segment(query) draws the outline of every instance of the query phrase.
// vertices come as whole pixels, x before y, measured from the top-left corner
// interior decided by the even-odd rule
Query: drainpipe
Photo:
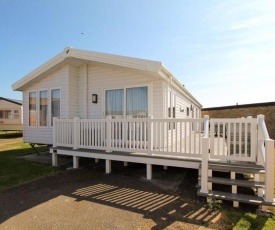
[[[84,74],[83,72],[84,78],[84,93],[83,91],[84,95],[84,119],[87,119],[88,117],[87,105],[89,104],[87,103],[88,97],[88,89],[87,91],[88,83],[88,65],[86,64],[84,64],[84,72],[83,70]]]

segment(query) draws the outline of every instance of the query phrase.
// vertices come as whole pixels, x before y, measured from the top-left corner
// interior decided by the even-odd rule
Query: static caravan
[[[12,85],[13,89],[23,92],[24,130],[23,134],[25,142],[51,145],[52,163],[56,167],[58,163],[58,155],[67,155],[73,157],[73,168],[79,167],[79,157],[100,159],[106,162],[106,173],[111,173],[111,161],[122,161],[126,167],[129,162],[146,164],[147,179],[152,179],[152,165],[162,165],[165,169],[169,166],[198,169],[199,173],[198,183],[200,184],[198,195],[209,197],[213,195],[218,199],[232,200],[235,207],[241,202],[262,205],[263,211],[268,206],[275,206],[273,197],[274,181],[274,140],[270,140],[264,121],[264,116],[260,115],[256,118],[251,117],[240,119],[210,119],[207,115],[201,118],[201,110],[202,106],[198,101],[160,62],[68,48]],[[251,197],[237,194],[237,186],[257,187],[258,195]],[[232,193],[227,193],[220,191],[215,191],[211,188],[213,183],[232,185]],[[255,181],[247,182],[236,180],[235,175],[242,172],[254,174]],[[217,178],[212,176],[212,171],[221,171],[230,172],[230,178]],[[263,180],[259,182],[261,173],[265,173]]]
[[[22,105],[22,101],[0,97],[0,130],[3,131],[22,131],[23,129],[23,118],[22,116],[23,112]]]
[[[145,118],[149,116],[153,118],[200,118],[202,105],[198,101],[160,62],[88,51],[81,50],[68,47],[59,54],[19,80],[12,85],[13,90],[22,91],[23,95],[24,125],[24,142],[53,145],[53,118],[56,117],[62,119],[72,119],[76,117],[83,119],[128,118]]]

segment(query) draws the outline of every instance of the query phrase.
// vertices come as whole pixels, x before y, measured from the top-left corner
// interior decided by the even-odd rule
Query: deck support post
[[[56,129],[57,117],[53,117],[53,146],[51,147],[56,147]]]
[[[168,168],[168,166],[164,165],[163,168],[165,170],[169,169]]]
[[[261,152],[260,145],[260,141],[263,141],[264,140],[264,136],[262,132],[259,130],[261,130],[259,126],[261,121],[262,122],[263,122],[265,118],[265,116],[263,115],[259,115],[257,116],[258,132],[258,141],[257,139],[258,144],[257,155],[256,164],[259,165],[264,165],[264,160]]]
[[[75,117],[73,118],[74,122],[74,138],[73,145],[73,149],[76,150],[78,149],[78,142],[80,134],[79,133],[79,128],[77,127],[79,123],[77,122],[79,118],[77,117]]]
[[[264,195],[263,188],[257,188],[257,193],[258,197],[263,197]],[[260,175],[258,174],[254,174],[254,181],[256,182],[260,182]]]
[[[99,163],[99,159],[97,158],[95,158],[95,163]]]
[[[237,192],[237,186],[236,185],[232,185],[232,194],[236,194]],[[232,179],[236,179],[236,173],[234,172],[230,172],[230,178]],[[239,206],[239,202],[237,201],[233,201],[233,207],[238,208]]]
[[[128,162],[124,161],[124,167],[127,167],[128,166]]]
[[[201,172],[201,187],[200,192],[203,193],[207,193],[208,195],[208,168],[209,148],[209,138],[207,137],[203,137],[202,140],[202,155]]]
[[[79,167],[79,157],[77,156],[73,156],[73,168],[76,169]]]
[[[152,179],[152,165],[151,164],[147,164],[146,166],[147,170],[146,169],[147,173],[147,179],[150,180]]]
[[[54,167],[58,166],[57,162],[58,158],[57,157],[57,152],[56,154],[53,150],[52,155],[52,166]]]
[[[106,159],[106,172],[107,174],[111,173],[111,160]]]
[[[265,157],[265,198],[264,196],[265,201],[273,202],[274,183],[274,140],[270,139],[266,139],[265,142],[265,150],[266,148]]]
[[[112,139],[111,134],[111,118],[110,116],[107,120],[106,125],[107,129],[106,127],[107,131],[106,129],[107,137],[107,138],[106,142],[107,140],[106,147],[107,147],[106,152],[109,153],[107,152],[112,152],[111,147],[111,140],[112,142],[111,137]]]
[[[153,124],[152,120],[153,116],[149,116],[147,117],[148,125],[147,123],[148,127],[148,150],[147,155],[152,155],[153,145]]]

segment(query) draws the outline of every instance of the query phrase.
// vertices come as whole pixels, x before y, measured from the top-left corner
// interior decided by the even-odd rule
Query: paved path
[[[66,171],[54,176],[41,179],[6,191],[0,192],[0,229],[117,229],[189,229],[207,229],[203,226],[211,225],[211,220],[216,217],[216,213],[211,213],[198,201],[192,197],[186,198],[186,194],[193,194],[197,189],[186,180],[181,186],[180,191],[174,192],[166,190],[136,176],[135,171],[130,165],[126,171],[121,167],[114,168],[114,172],[108,175],[104,173],[104,163],[102,166],[94,164],[79,170]],[[169,178],[169,170],[160,174],[163,179]],[[187,172],[186,178],[190,178],[195,171],[193,170]],[[171,172],[173,175],[173,168]]]

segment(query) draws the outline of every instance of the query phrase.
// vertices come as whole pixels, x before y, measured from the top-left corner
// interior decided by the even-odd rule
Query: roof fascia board
[[[0,100],[2,100],[15,104],[22,106],[22,103],[17,102],[10,99],[5,98],[1,97],[0,96]]]
[[[60,53],[43,64],[25,76],[13,84],[12,87],[13,90],[18,90],[26,84],[32,80],[33,80],[38,76],[46,71],[50,69],[62,61],[68,56],[63,54],[65,53],[63,52]]]
[[[83,50],[77,49],[72,49],[69,53],[72,57],[96,62],[103,63],[120,66],[136,69],[141,70],[153,72],[158,72],[162,65],[161,62],[142,59],[129,57],[110,54],[101,53],[97,52]]]
[[[109,64],[135,69],[152,72],[157,73],[162,66],[161,62],[142,59],[135,58],[116,55],[102,53],[77,49],[74,49],[70,47],[66,47],[62,52],[40,66],[16,82],[12,85],[12,89],[20,91],[23,87],[25,85],[29,82],[33,80],[40,75],[49,70],[67,58],[73,58],[82,59],[88,61],[92,61],[96,62]]]
[[[164,66],[163,65],[161,71],[158,73],[162,75],[165,74],[169,80],[165,80],[174,87],[178,89],[181,93],[182,91],[184,92],[186,97],[193,102],[198,106],[202,108],[202,104],[185,88]]]

